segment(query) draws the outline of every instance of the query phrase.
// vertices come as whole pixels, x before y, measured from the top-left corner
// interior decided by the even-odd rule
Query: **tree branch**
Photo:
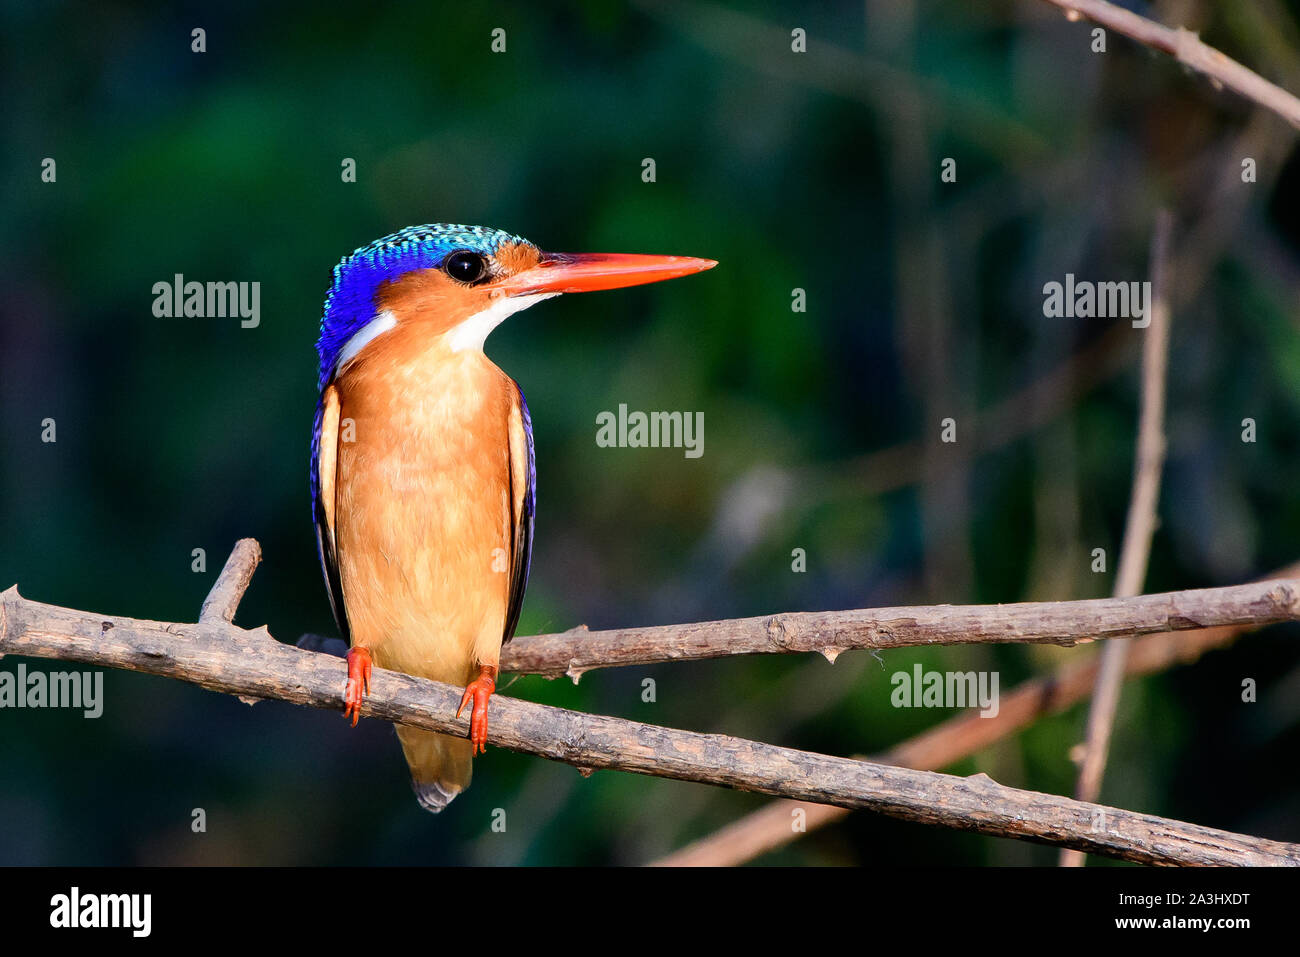
[[[786,613],[761,617],[601,631],[580,628],[556,634],[516,638],[502,648],[501,669],[506,672],[578,677],[592,669],[740,655],[818,652],[832,661],[845,650],[899,648],[919,645],[981,643],[1048,643],[1064,645],[1168,631],[1250,623],[1263,624],[1300,619],[1300,580],[1276,580],[1233,586],[1142,595],[1136,597],[968,606],[939,605],[839,611]]]
[[[1060,713],[1091,696],[1100,663],[1096,659],[1067,663],[1051,675],[1028,680],[1001,697],[997,716],[982,718],[976,709],[968,709],[877,756],[860,758],[922,770],[938,770],[949,766],[1028,726],[1042,716]],[[765,806],[655,862],[659,866],[737,866],[820,828],[842,820],[850,811],[845,808],[782,799]],[[1135,640],[1125,663],[1128,678],[1157,673],[1177,664],[1187,664],[1258,626],[1246,624],[1149,635]],[[795,831],[791,825],[795,809],[804,810],[803,831]],[[1278,576],[1300,576],[1300,563],[1278,571]]]
[[[498,697],[488,735],[492,744],[589,769],[615,769],[875,811],[912,821],[1068,847],[1150,864],[1300,865],[1300,847],[999,785],[983,775],[964,778],[819,755],[720,735],[699,734]],[[0,652],[83,662],[177,678],[247,699],[273,698],[318,708],[341,710],[346,667],[338,659],[276,642],[264,627],[249,631],[216,619],[192,624],[165,623],[91,614],[23,599],[14,586],[0,595]],[[453,717],[462,691],[446,685],[376,668],[362,712],[367,716],[443,733],[466,735],[469,719]],[[1294,597],[1294,587],[1280,586]]]
[[[1283,117],[1294,126],[1300,127],[1300,99],[1200,40],[1196,33],[1182,28],[1169,28],[1103,0],[1044,0],[1064,10],[1069,19],[1076,20],[1082,16],[1148,46],[1173,56],[1181,63],[1207,76],[1217,86],[1226,87]]]
[[[218,621],[231,623],[240,602],[262,557],[259,543],[255,539],[247,538],[238,541],[208,595],[202,605],[199,618],[200,623]]]
[[[1143,351],[1139,423],[1131,495],[1114,590],[1116,598],[1140,594],[1146,578],[1150,551],[1157,523],[1157,505],[1165,455],[1164,414],[1170,326],[1168,251],[1170,246],[1171,216],[1163,209],[1157,215],[1151,244],[1150,265],[1152,295]],[[1074,796],[1080,800],[1094,801],[1099,797],[1125,670],[1128,639],[1105,644],[1086,723],[1086,731]],[[1062,851],[1061,866],[1084,866],[1084,856],[1074,850]]]

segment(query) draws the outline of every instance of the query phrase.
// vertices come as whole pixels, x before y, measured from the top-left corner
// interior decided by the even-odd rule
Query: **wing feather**
[[[312,488],[313,498],[313,516],[316,528],[318,549],[332,611],[342,638],[350,644],[351,640],[337,562],[335,534],[335,501],[337,470],[337,455],[340,409],[338,392],[334,384],[328,384],[322,393],[317,408],[313,434]]]
[[[513,383],[517,400],[512,404],[509,421],[510,453],[510,474],[512,517],[512,533],[509,596],[503,644],[511,640],[517,627],[530,570],[534,527],[536,481],[535,458],[531,418],[526,400],[517,383]]]

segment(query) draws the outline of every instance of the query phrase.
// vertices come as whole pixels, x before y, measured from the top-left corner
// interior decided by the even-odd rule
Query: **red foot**
[[[361,647],[352,647],[347,654],[348,676],[344,694],[345,706],[344,717],[351,717],[352,726],[356,726],[364,695],[368,694],[372,668],[371,654],[368,649]]]
[[[470,725],[470,739],[473,745],[472,753],[484,753],[486,749],[488,718],[487,712],[489,698],[495,689],[495,679],[497,675],[497,668],[485,664],[481,669],[481,674],[466,687],[457,714],[458,718],[466,705],[473,701]]]

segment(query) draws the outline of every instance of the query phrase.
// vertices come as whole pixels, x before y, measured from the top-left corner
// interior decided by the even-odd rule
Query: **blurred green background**
[[[316,558],[307,487],[317,325],[332,266],[353,248],[405,225],[436,221],[498,225],[554,250],[678,253],[719,259],[716,270],[681,282],[549,302],[511,320],[489,339],[488,353],[523,385],[534,414],[539,482],[536,552],[520,633],[894,604],[1069,599],[1110,594],[1132,474],[1141,333],[1120,320],[1044,319],[1041,286],[1052,279],[1145,280],[1155,211],[1175,215],[1169,449],[1147,590],[1238,583],[1300,558],[1299,162],[1289,125],[1116,34],[1094,54],[1090,30],[1039,2],[647,3],[394,4],[332,10],[315,3],[3,5],[0,55],[5,138],[0,249],[0,585],[55,605],[162,620],[192,620],[234,540],[256,536],[266,554],[237,619],[292,643],[302,632],[334,632]],[[61,711],[0,711],[0,864],[646,863],[766,803],[758,796],[604,771],[584,780],[573,768],[493,748],[477,764],[473,787],[438,818],[417,808],[391,726],[271,702],[253,706],[176,681],[108,671],[102,719]],[[1300,655],[1295,627],[1255,633],[1195,664],[1125,686],[1103,802],[1282,840],[1300,841]],[[579,685],[524,676],[506,693],[577,709],[841,755],[881,751],[952,713],[891,708],[889,674],[910,668],[998,670],[1002,690],[1090,649],[976,648],[861,654],[730,660],[590,673]],[[1054,863],[1053,850],[858,815],[761,859],[761,863]],[[1293,90],[1300,90],[1297,3],[1173,1],[1135,7],[1203,38]],[[1028,788],[1069,793],[1084,710],[1075,707],[952,768]],[[705,412],[704,454],[596,447],[595,416],[618,407]],[[179,272],[188,279],[261,282],[261,321],[154,318],[152,285]],[[957,445],[937,441],[944,417],[958,420]],[[1089,571],[1096,547],[1110,555],[1108,574]],[[1246,677],[1259,681],[1258,703],[1240,703]],[[192,28],[206,29],[207,53],[191,53]],[[956,183],[940,182],[942,158],[956,159]],[[1258,422],[1258,442],[1240,441],[1244,417]],[[807,30],[807,53],[791,52],[793,28]],[[43,158],[57,160],[57,183],[41,182]],[[57,443],[39,440],[45,417],[57,420]],[[191,809],[202,807],[208,832],[191,833]],[[507,52],[490,52],[494,28],[506,29]],[[807,312],[791,312],[792,289],[806,290]],[[192,549],[206,549],[206,573],[191,571]],[[493,809],[507,810],[507,832],[491,831]],[[1241,182],[1244,157],[1256,160],[1257,182]]]

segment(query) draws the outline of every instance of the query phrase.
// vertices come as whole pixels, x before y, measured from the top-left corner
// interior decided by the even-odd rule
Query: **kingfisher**
[[[311,483],[319,555],[334,618],[349,647],[343,711],[354,727],[375,666],[465,687],[457,714],[472,708],[468,738],[399,726],[397,732],[420,806],[438,813],[470,784],[473,756],[486,750],[488,702],[498,676],[500,649],[515,633],[531,565],[537,478],[530,412],[520,386],[484,355],[485,337],[508,316],[558,294],[618,288],[684,276],[714,267],[714,260],[656,255],[547,253],[520,236],[482,226],[432,224],[407,227],[355,250],[335,267],[317,342],[320,392],[313,425]]]

